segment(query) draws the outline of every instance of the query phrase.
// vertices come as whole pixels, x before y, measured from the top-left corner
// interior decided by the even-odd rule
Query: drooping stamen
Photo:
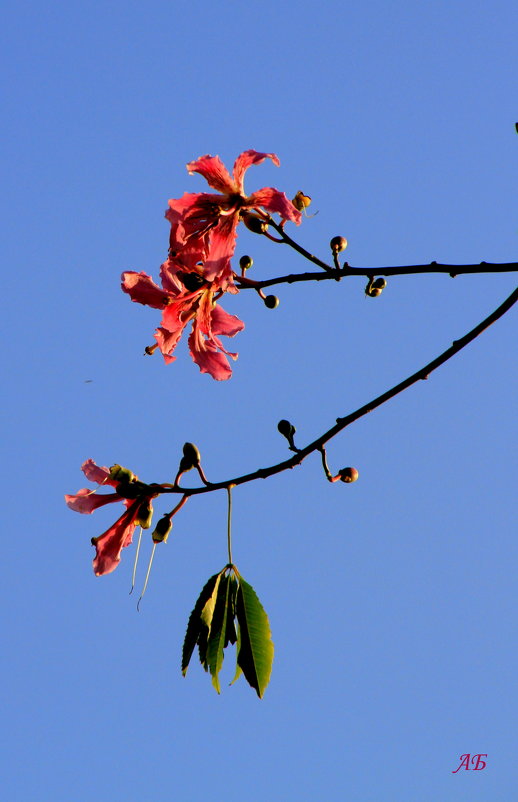
[[[139,554],[141,543],[143,529],[140,527],[135,557],[132,578],[132,583],[131,588],[129,594],[130,596],[133,591],[135,584],[136,573]]]
[[[137,603],[137,611],[139,611],[139,606],[142,599],[145,593],[147,586],[151,568],[157,544],[158,543],[154,543],[146,575],[143,589]]]
[[[102,482],[98,484],[98,487],[89,491],[84,495],[87,496],[88,496],[97,492],[100,487],[103,486],[109,477],[107,476]]]

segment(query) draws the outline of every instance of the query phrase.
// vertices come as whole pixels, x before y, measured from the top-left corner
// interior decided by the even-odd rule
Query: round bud
[[[166,514],[158,521],[154,530],[152,534],[152,539],[154,543],[167,542],[167,540],[172,528],[172,522],[170,516]]]
[[[372,288],[383,290],[387,285],[387,284],[386,280],[382,277],[375,279],[372,283]]]
[[[150,528],[152,520],[153,514],[153,509],[152,504],[150,500],[145,500],[139,508],[137,516],[135,520],[136,524],[141,526],[144,530]]]
[[[291,422],[285,419],[281,419],[278,424],[278,430],[284,437],[291,438],[296,433],[296,429]]]
[[[346,238],[342,236],[336,236],[331,239],[330,244],[331,250],[336,253],[338,253],[346,249],[348,243]]]
[[[183,447],[183,455],[180,462],[179,470],[182,472],[189,470],[199,465],[201,457],[199,450],[193,443],[185,443]]]
[[[298,191],[294,198],[292,199],[292,203],[298,211],[302,212],[310,205],[311,201],[311,197],[305,195],[302,191]]]
[[[114,464],[114,465],[110,467],[110,478],[118,482],[122,482],[127,483],[132,482],[135,478],[134,474],[130,469],[125,468],[118,464]]]
[[[348,467],[340,470],[339,473],[340,479],[342,482],[349,483],[353,482],[357,480],[359,476],[358,470],[352,467]]]
[[[279,303],[279,299],[277,296],[273,295],[269,295],[264,298],[264,303],[266,307],[270,309],[274,309],[278,307]]]
[[[242,220],[247,228],[254,233],[261,234],[265,233],[269,225],[261,218],[257,215],[248,212],[244,212],[242,216]]]
[[[380,288],[373,287],[371,286],[367,291],[366,289],[366,294],[370,297],[377,297],[381,295],[382,289]]]
[[[253,264],[253,260],[250,256],[246,255],[244,255],[240,258],[239,263],[240,267],[243,271],[247,270],[251,268]]]

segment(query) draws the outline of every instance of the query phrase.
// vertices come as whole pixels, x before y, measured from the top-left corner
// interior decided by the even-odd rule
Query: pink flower
[[[243,213],[252,212],[265,219],[271,214],[279,214],[283,221],[291,220],[298,225],[301,221],[301,214],[285,194],[273,188],[263,188],[248,196],[244,193],[244,175],[249,166],[261,163],[269,157],[277,167],[280,163],[276,155],[248,150],[237,157],[231,176],[218,156],[206,155],[188,164],[187,168],[190,173],[198,172],[205,178],[210,186],[222,194],[197,193],[193,194],[185,193],[182,198],[169,200],[169,208],[165,215],[171,221],[170,254],[173,258],[183,252],[188,252],[192,249],[202,251],[205,257],[214,246],[218,246],[221,258],[205,269],[205,277],[210,281],[220,275],[230,276],[229,261],[234,252],[237,226]]]
[[[87,479],[97,483],[100,487],[105,484],[117,487],[120,492],[97,495],[95,491],[84,488],[74,495],[65,495],[65,501],[70,508],[81,513],[89,514],[99,507],[115,502],[123,502],[127,508],[120,518],[104,533],[98,537],[92,538],[92,543],[96,548],[96,555],[93,561],[94,572],[98,576],[112,572],[118,566],[122,549],[131,544],[134,531],[142,514],[143,507],[152,509],[151,500],[158,494],[150,491],[149,487],[140,482],[134,477],[131,481],[121,482],[120,478],[113,478],[114,474],[108,468],[97,466],[93,459],[83,462],[82,469]],[[123,494],[129,492],[129,498]]]
[[[226,351],[218,335],[233,336],[244,328],[244,323],[218,306],[215,301],[226,291],[236,292],[231,277],[227,277],[225,269],[221,268],[218,277],[211,280],[206,276],[219,272],[211,266],[228,261],[217,246],[203,265],[198,261],[199,254],[182,254],[181,258],[170,259],[161,266],[162,289],[144,272],[128,271],[122,274],[122,288],[134,301],[163,311],[161,323],[154,336],[166,362],[173,362],[176,358],[172,354],[187,324],[192,321],[192,330],[188,340],[190,354],[202,373],[208,373],[216,380],[227,380],[232,373],[227,357],[236,359],[238,354]]]

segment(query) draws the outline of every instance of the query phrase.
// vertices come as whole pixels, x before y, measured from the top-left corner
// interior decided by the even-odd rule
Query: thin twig
[[[503,316],[518,300],[518,287],[511,294],[501,305],[464,336],[457,340],[436,358],[396,385],[353,412],[343,417],[337,418],[336,424],[289,459],[268,467],[259,469],[254,472],[203,487],[196,488],[162,487],[161,493],[182,493],[188,496],[205,493],[227,488],[231,485],[238,485],[250,482],[260,478],[264,479],[292,468],[298,465],[311,453],[322,450],[322,446],[344,429],[360,418],[388,401],[420,380],[425,379],[435,370],[446,362],[471,342],[497,320]],[[159,487],[153,484],[154,489]]]

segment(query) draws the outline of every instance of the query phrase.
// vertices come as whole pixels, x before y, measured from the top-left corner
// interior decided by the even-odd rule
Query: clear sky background
[[[425,364],[499,305],[517,283],[514,275],[395,277],[379,299],[365,299],[363,279],[279,287],[280,307],[271,312],[249,291],[228,299],[224,306],[247,324],[231,344],[240,352],[231,381],[221,383],[199,373],[182,342],[174,365],[144,355],[160,314],[132,303],[118,288],[121,270],[144,270],[156,276],[166,254],[169,225],[162,217],[169,197],[207,189],[200,176],[188,177],[184,164],[205,153],[219,154],[228,166],[245,148],[277,152],[282,164],[250,168],[246,190],[267,186],[311,195],[317,216],[305,220],[295,235],[308,249],[327,258],[329,238],[340,233],[350,240],[346,258],[355,266],[517,260],[518,253],[517,165],[518,13],[515,0],[321,3],[149,2],[18,2],[4,11],[2,55],[6,94],[2,191],[4,479],[2,726],[6,727],[0,756],[3,796],[8,802],[266,800],[505,802],[515,797],[517,749],[517,548],[514,498],[516,475],[516,313],[510,313],[438,372],[348,429],[327,449],[332,468],[356,465],[361,477],[354,485],[327,484],[316,455],[296,470],[234,490],[234,560],[269,612],[276,651],[271,683],[261,702],[242,679],[230,688],[234,656],[227,653],[221,697],[194,658],[186,679],[179,672],[181,646],[189,613],[205,580],[226,564],[225,493],[194,498],[179,515],[168,545],[159,548],[140,614],[130,588],[134,549],[128,549],[114,575],[94,578],[90,540],[115,520],[113,506],[84,517],[67,510],[62,496],[86,485],[79,465],[90,456],[102,465],[125,464],[147,481],[172,481],[185,440],[198,444],[209,479],[219,480],[272,464],[290,455],[275,426],[281,417],[293,420],[302,446],[347,414]],[[251,253],[257,279],[311,268],[295,253],[243,231],[236,254]],[[453,772],[464,753],[488,753],[486,770]],[[147,541],[138,579],[139,586],[150,547]]]

